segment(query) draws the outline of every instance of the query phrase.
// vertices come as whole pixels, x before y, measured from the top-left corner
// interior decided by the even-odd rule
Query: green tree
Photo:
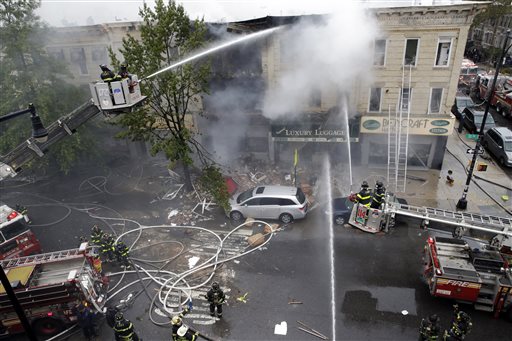
[[[190,127],[192,113],[203,114],[199,107],[201,94],[207,93],[210,70],[209,63],[198,62],[185,64],[179,67],[162,73],[141,82],[142,93],[148,96],[145,107],[121,117],[119,121],[124,130],[117,136],[134,140],[149,141],[152,155],[163,152],[169,161],[170,169],[177,163],[182,164],[186,189],[192,191],[191,168],[194,163],[194,156],[206,167],[213,163],[208,153],[199,142]],[[206,41],[206,26],[203,20],[190,20],[183,7],[172,0],[165,4],[163,0],[157,0],[153,10],[146,4],[138,11],[143,20],[140,28],[141,38],[137,39],[130,35],[123,39],[123,45],[120,51],[131,72],[140,76],[148,76],[180,60],[202,47]],[[113,66],[120,63],[111,49],[110,56]]]
[[[484,22],[490,20],[497,24],[497,20],[503,16],[507,14],[511,14],[512,10],[511,1],[509,0],[495,0],[487,7],[486,11],[482,12],[475,16],[472,24],[472,28],[478,26]]]
[[[33,103],[44,124],[48,126],[58,118],[68,113],[81,104],[87,99],[87,94],[78,88],[66,83],[62,79],[71,76],[65,65],[48,55],[44,48],[45,37],[48,33],[48,29],[33,12],[39,7],[40,2],[36,0],[1,0],[0,5],[0,60],[2,65],[0,69],[0,116],[17,110],[27,108],[29,103]],[[43,167],[50,163],[55,163],[65,172],[69,171],[79,156],[81,151],[89,153],[93,140],[88,133],[77,134],[56,145],[52,145],[47,157],[38,160],[37,167]],[[31,130],[29,115],[3,122],[1,127],[0,154],[5,154],[30,136]]]

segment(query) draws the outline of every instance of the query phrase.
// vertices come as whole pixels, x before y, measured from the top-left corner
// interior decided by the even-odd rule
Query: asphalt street
[[[208,288],[204,286],[193,293],[194,310],[184,319],[186,324],[215,340],[317,340],[317,338],[298,329],[300,321],[332,339],[341,340],[417,340],[421,318],[437,312],[443,327],[448,329],[453,301],[431,297],[421,278],[423,245],[429,233],[418,229],[418,222],[402,221],[388,234],[369,234],[351,227],[332,227],[324,211],[325,202],[321,202],[304,220],[282,227],[264,247],[235,260],[224,263],[216,270],[214,277],[226,292],[227,300],[223,319],[209,317],[208,304],[202,296]],[[171,183],[163,163],[153,161],[142,164],[112,161],[112,168],[89,168],[68,176],[50,176],[34,179],[21,176],[2,183],[2,201],[13,206],[18,203],[28,206],[33,228],[46,252],[77,247],[81,236],[88,236],[92,225],[97,224],[118,234],[142,225],[167,225],[141,235],[132,252],[133,257],[156,261],[182,255],[177,259],[155,267],[177,272],[188,270],[190,257],[198,257],[201,261],[214,254],[217,243],[207,232],[172,226],[173,218],[168,218],[170,212],[186,208],[186,196],[171,200],[162,200]],[[157,322],[169,323],[158,309],[151,308],[150,300],[156,293],[156,286],[149,284],[143,292],[141,283],[137,283],[118,294],[112,301],[116,302],[131,292],[138,294],[134,304],[125,311],[125,316],[133,322],[139,335],[145,340],[171,340],[170,325],[156,326],[149,319],[149,311]],[[461,306],[473,319],[473,329],[467,340],[507,340],[512,325],[503,318],[495,319],[488,313],[476,311],[471,306]],[[247,250],[246,236],[262,231],[261,224],[235,232],[225,243],[222,257],[239,254]],[[210,229],[223,237],[234,228],[220,210],[213,210],[211,220],[193,219],[195,225]],[[137,279],[135,274],[124,276],[118,286],[119,276],[112,276],[111,287],[120,287]],[[100,323],[100,340],[113,340],[113,331],[104,323]],[[287,335],[274,335],[275,324],[287,323]],[[103,268],[107,272],[116,272],[120,269],[108,264]],[[81,333],[71,335],[70,340],[83,340]],[[206,271],[194,280],[203,280],[207,277]],[[135,236],[128,236],[127,242],[135,241]],[[12,339],[23,340],[23,335]],[[331,238],[334,249],[330,250]]]

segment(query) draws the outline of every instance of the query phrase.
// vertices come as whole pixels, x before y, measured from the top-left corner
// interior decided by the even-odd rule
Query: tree
[[[512,12],[511,0],[495,0],[487,7],[486,11],[482,12],[475,16],[472,24],[472,28],[478,26],[484,22],[488,20],[493,20],[497,21],[501,17],[507,14],[511,14]]]
[[[149,96],[144,107],[120,118],[119,123],[125,129],[117,136],[150,142],[152,156],[162,151],[170,162],[168,167],[172,168],[178,162],[182,164],[186,188],[192,191],[191,168],[195,155],[205,168],[213,163],[208,153],[195,137],[189,126],[188,119],[192,112],[192,105],[199,105],[200,95],[208,92],[208,84],[210,68],[208,63],[189,63],[172,70],[164,72],[140,83],[143,94]],[[183,7],[172,0],[165,4],[163,0],[157,0],[153,11],[146,3],[138,12],[143,19],[140,29],[141,36],[140,41],[130,35],[123,39],[123,44],[120,51],[131,72],[140,76],[148,76],[178,61],[204,45],[206,38],[206,26],[203,20],[190,20]],[[116,57],[111,48],[110,55],[113,65],[119,65],[120,61]]]
[[[49,56],[43,46],[48,29],[34,13],[41,3],[36,0],[3,0],[0,4],[0,60],[2,64],[0,68],[0,116],[17,110],[27,108],[29,103],[33,103],[44,124],[48,126],[57,119],[73,110],[87,98],[83,91],[62,81],[63,78],[71,77],[64,64]],[[57,163],[61,170],[68,172],[82,152],[90,154],[93,139],[86,133],[81,134],[77,133],[62,143],[52,146],[47,158],[38,159],[37,167],[43,167],[50,163]],[[28,115],[2,123],[1,129],[0,154],[4,154],[16,146],[30,135],[31,127]]]

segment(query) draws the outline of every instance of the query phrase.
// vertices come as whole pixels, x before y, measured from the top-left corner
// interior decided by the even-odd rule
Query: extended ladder
[[[4,269],[24,265],[30,265],[41,264],[54,261],[68,259],[79,258],[83,256],[87,249],[80,248],[73,249],[60,251],[41,254],[12,259],[8,259],[0,261],[0,264]]]
[[[411,86],[412,76],[412,65],[409,65],[408,75],[406,71],[407,66],[403,65],[402,86],[400,90],[400,98],[395,113],[394,118],[391,117],[391,111],[389,107],[388,112],[388,172],[387,176],[388,188],[395,192],[405,192],[406,186],[407,167],[408,155],[409,121],[411,106],[411,96],[412,90]],[[406,124],[404,128],[402,122],[405,120]]]
[[[512,237],[512,219],[510,218],[462,212],[456,212],[442,209],[401,204],[392,200],[388,196],[384,209],[387,214],[397,214],[421,219],[430,221],[434,221],[470,229],[478,230],[495,234],[499,234],[508,237]]]

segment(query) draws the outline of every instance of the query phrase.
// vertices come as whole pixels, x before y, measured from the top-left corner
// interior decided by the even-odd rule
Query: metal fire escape
[[[402,79],[399,102],[393,116],[389,107],[388,112],[388,157],[387,180],[387,189],[396,192],[405,192],[406,188],[406,184],[408,153],[409,125],[405,123],[405,128],[402,123],[404,119],[408,123],[410,115],[410,104],[412,88],[411,89],[412,69],[412,64],[408,65],[404,65],[402,69]]]

